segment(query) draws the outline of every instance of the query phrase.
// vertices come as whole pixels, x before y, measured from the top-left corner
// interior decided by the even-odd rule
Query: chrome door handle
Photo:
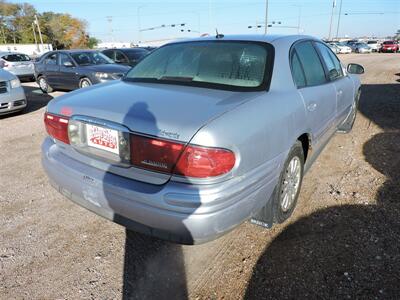
[[[341,91],[340,89],[337,93],[338,96],[341,96],[343,93],[342,89]]]
[[[315,110],[317,106],[317,104],[315,103],[311,103],[307,106],[307,110],[311,112],[314,111],[315,111]]]

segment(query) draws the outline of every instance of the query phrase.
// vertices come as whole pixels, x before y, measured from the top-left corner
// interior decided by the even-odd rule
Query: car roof
[[[21,54],[26,55],[26,54],[19,52],[0,51],[0,56],[7,55],[17,54]]]
[[[250,35],[224,35],[221,37],[212,36],[195,38],[189,39],[178,40],[170,43],[188,42],[197,41],[213,41],[218,40],[225,41],[223,40],[230,41],[245,41],[260,42],[271,43],[272,44],[277,41],[290,43],[291,44],[298,40],[307,39],[316,40],[320,40],[312,36],[304,35],[293,35],[271,34],[264,35],[260,34],[254,34]]]
[[[67,50],[56,50],[52,52],[68,53],[72,53],[87,52],[100,52],[99,50],[91,49],[71,49]]]

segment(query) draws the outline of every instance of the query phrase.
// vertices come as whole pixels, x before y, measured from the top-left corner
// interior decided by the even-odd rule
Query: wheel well
[[[304,157],[304,161],[306,161],[311,147],[310,138],[308,134],[306,133],[305,133],[300,136],[299,136],[297,140],[299,140],[302,144],[303,151]]]

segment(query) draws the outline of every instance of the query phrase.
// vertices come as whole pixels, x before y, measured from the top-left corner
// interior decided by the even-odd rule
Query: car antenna
[[[217,27],[215,30],[216,30],[216,37],[217,39],[222,38],[225,36],[223,34],[219,34],[218,31]]]

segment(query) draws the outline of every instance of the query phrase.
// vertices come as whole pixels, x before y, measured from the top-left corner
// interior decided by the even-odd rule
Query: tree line
[[[41,31],[43,43],[52,44],[54,49],[85,48],[92,48],[99,42],[95,37],[90,37],[87,31],[87,22],[74,17],[69,14],[49,12],[38,13],[33,5],[26,3],[10,3],[4,0],[0,0],[0,43],[8,44],[9,43],[35,43],[35,38],[38,43],[40,42],[37,25],[34,19],[36,15]]]

